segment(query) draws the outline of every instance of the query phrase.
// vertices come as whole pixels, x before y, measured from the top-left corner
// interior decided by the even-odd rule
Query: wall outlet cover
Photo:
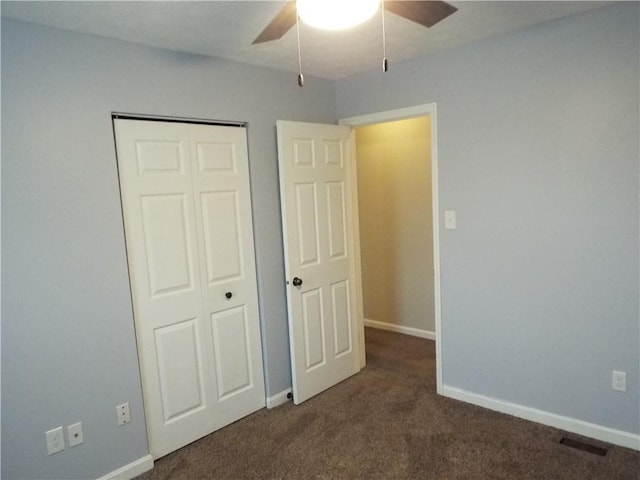
[[[626,392],[626,372],[618,371],[612,371],[612,389],[617,391]]]
[[[83,443],[83,436],[82,421],[74,424],[67,427],[67,432],[69,448]]]
[[[125,402],[116,406],[117,420],[118,425],[121,426],[126,424],[130,422],[130,413],[129,406],[128,402]]]
[[[49,455],[60,452],[65,449],[65,443],[64,438],[63,427],[61,426],[46,432],[47,451]]]

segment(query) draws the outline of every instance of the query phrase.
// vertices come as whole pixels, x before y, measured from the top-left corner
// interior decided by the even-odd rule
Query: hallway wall
[[[434,316],[432,204],[431,173],[431,128],[429,116],[358,127],[356,132],[360,236],[364,309],[365,319],[401,327],[407,327],[430,333],[435,331]]]

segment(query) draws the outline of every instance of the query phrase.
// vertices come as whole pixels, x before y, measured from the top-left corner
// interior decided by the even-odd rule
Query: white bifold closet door
[[[147,427],[152,457],[158,458],[264,407],[265,400],[250,198],[246,129],[241,127],[123,119],[115,119],[114,123],[132,296]]]

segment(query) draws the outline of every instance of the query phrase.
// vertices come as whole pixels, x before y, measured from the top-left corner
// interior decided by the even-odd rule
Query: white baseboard
[[[403,326],[369,319],[364,319],[364,325],[367,327],[391,331],[399,333],[413,336],[426,339],[434,340],[436,339],[435,332],[416,328]]]
[[[152,469],[154,465],[153,457],[151,455],[147,455],[106,475],[99,478],[98,480],[129,480],[139,475]]]
[[[289,388],[270,397],[267,397],[266,404],[267,408],[271,409],[286,403],[291,400],[286,396],[293,391]]]
[[[496,399],[477,394],[464,390],[444,385],[442,389],[442,395],[448,397],[520,418],[599,440],[608,443],[640,451],[640,435],[614,429],[583,421],[516,404],[506,401]]]

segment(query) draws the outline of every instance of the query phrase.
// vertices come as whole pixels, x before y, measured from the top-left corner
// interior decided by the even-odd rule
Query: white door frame
[[[432,187],[434,288],[435,341],[436,345],[436,386],[438,394],[442,394],[442,363],[441,292],[440,269],[439,222],[438,158],[437,139],[437,103],[426,104],[341,119],[338,124],[355,127],[424,116],[430,116],[431,132],[431,165]],[[356,284],[358,304],[362,309],[362,286],[357,192],[357,168],[355,138],[355,130],[352,130],[351,143],[353,166],[353,202],[355,238]],[[359,312],[358,319],[359,320],[361,367],[365,366],[364,323],[364,315]]]

